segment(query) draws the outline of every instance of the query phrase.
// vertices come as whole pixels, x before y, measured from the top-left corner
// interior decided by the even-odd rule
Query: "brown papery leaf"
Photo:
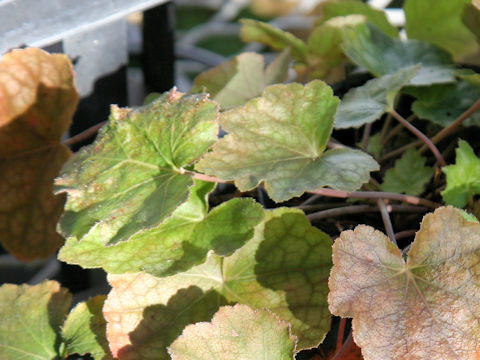
[[[467,221],[459,210],[452,207],[443,207],[425,216],[405,262],[400,250],[382,233],[364,225],[357,226],[354,231],[344,231],[333,247],[333,266],[329,281],[330,293],[328,298],[330,311],[335,315],[353,318],[353,333],[355,341],[361,348],[365,360],[390,359],[469,360],[480,359],[480,224]]]
[[[58,54],[51,55],[40,49],[29,48],[24,50],[15,50],[5,55],[0,63],[0,175],[0,241],[4,247],[21,260],[32,260],[46,257],[53,254],[64,241],[55,231],[56,223],[63,209],[65,194],[53,196],[53,180],[58,174],[61,167],[70,155],[70,150],[60,143],[61,136],[68,128],[78,101],[78,95],[74,85],[73,67],[67,56]]]

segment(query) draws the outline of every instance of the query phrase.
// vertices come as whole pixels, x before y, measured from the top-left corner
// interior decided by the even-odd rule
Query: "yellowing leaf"
[[[382,233],[364,225],[357,226],[354,231],[343,231],[333,247],[333,266],[329,281],[330,293],[328,298],[330,311],[335,315],[353,318],[354,341],[361,347],[365,360],[429,359],[434,360],[477,360],[480,353],[480,324],[477,319],[480,309],[480,224],[465,220],[460,211],[452,207],[443,207],[425,216],[405,262],[399,249]]]
[[[239,360],[262,359],[290,360],[294,358],[296,337],[290,335],[289,324],[279,320],[276,316],[266,309],[254,310],[244,305],[236,305],[232,307],[222,307],[214,316],[211,323],[199,323],[187,326],[180,337],[168,348],[173,360]]]
[[[336,149],[324,152],[331,132],[338,100],[333,94],[331,88],[317,79],[304,86],[296,83],[285,85],[274,85],[267,88],[262,97],[251,100],[245,106],[236,108],[222,114],[220,124],[229,134],[215,144],[212,151],[204,156],[196,166],[198,170],[228,180],[233,180],[241,191],[252,189],[264,180],[266,189],[272,199],[278,202],[300,195],[305,191],[325,186],[350,191],[358,189],[369,177],[369,172],[377,169],[377,163],[368,155],[362,152],[348,149]]]
[[[65,200],[65,195],[53,196],[53,180],[58,174],[61,167],[70,155],[69,149],[60,144],[60,138],[69,126],[79,98],[74,86],[72,65],[66,55],[51,55],[39,49],[30,48],[23,50],[16,50],[3,56],[0,66],[0,172],[1,176],[0,183],[0,239],[3,246],[19,259],[30,260],[47,257],[53,254],[64,241],[55,231],[55,226],[62,211]]]

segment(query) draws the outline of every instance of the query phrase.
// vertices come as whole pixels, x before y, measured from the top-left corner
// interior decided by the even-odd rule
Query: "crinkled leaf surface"
[[[69,239],[61,250],[58,258],[69,263],[78,264],[85,268],[101,267],[110,273],[120,273],[144,271],[157,276],[167,276],[186,270],[205,261],[208,251],[212,250],[221,255],[228,255],[252,237],[255,226],[262,220],[264,215],[262,207],[250,199],[233,199],[218,206],[208,213],[207,197],[209,192],[213,189],[214,184],[196,180],[196,185],[192,187],[189,200],[178,208],[169,219],[156,228],[144,231],[124,242],[111,246],[105,246],[99,237],[80,241]]]
[[[400,250],[382,233],[364,225],[357,226],[354,231],[343,231],[333,247],[333,266],[329,281],[330,293],[328,298],[330,311],[335,315],[353,318],[353,333],[355,341],[361,348],[365,360],[389,359],[476,360],[480,352],[480,325],[478,321],[480,310],[480,224],[466,221],[458,209],[451,207],[443,207],[425,216],[405,261]]]
[[[239,190],[247,190],[257,186],[259,182],[265,181],[266,189],[272,199],[278,202],[300,195],[307,190],[326,186],[349,191],[357,190],[369,177],[369,172],[377,169],[377,163],[368,155],[362,152],[348,149],[335,149],[323,153],[331,131],[338,100],[326,84],[318,80],[311,82],[305,86],[299,84],[277,85],[268,87],[261,98],[252,99],[245,106],[233,109],[223,114],[220,119],[221,125],[229,134],[217,142],[212,151],[202,158],[196,166],[198,170],[228,180],[234,180]]]
[[[262,55],[255,53],[243,53],[226,62],[198,75],[195,79],[190,93],[196,93],[205,92],[209,93],[213,100],[217,101],[221,105],[222,109],[227,109],[244,104],[249,100],[260,95],[267,85],[283,82],[286,78],[290,59],[290,55],[287,49],[265,69],[265,61]]]
[[[163,278],[158,278],[143,272],[134,274],[109,275],[109,281],[113,288],[105,303],[104,314],[107,320],[107,335],[113,354],[121,359],[140,357],[144,359],[168,359],[166,348],[179,336],[186,325],[200,321],[209,321],[220,306],[229,303],[242,303],[254,308],[269,308],[282,320],[291,323],[293,334],[299,338],[299,349],[314,347],[320,343],[329,329],[330,317],[327,307],[327,279],[331,264],[331,241],[327,235],[311,226],[303,213],[293,209],[282,208],[267,212],[265,221],[257,226],[254,237],[231,256],[224,258],[211,254],[205,263],[195,267],[186,272]]]
[[[0,66],[0,175],[0,240],[3,246],[20,260],[31,260],[51,256],[61,245],[64,239],[54,231],[65,202],[65,195],[53,195],[53,180],[58,174],[61,167],[70,155],[69,149],[59,143],[61,136],[69,127],[78,99],[78,95],[74,86],[74,77],[71,63],[67,56],[58,54],[51,55],[39,49],[30,48],[23,50],[16,50],[3,56]]]
[[[475,52],[478,48],[474,34],[465,25],[462,21],[465,6],[472,0],[406,0],[404,7],[406,22],[406,28],[409,38],[422,40],[433,44],[450,52],[455,58],[460,59],[465,55]]]
[[[456,160],[455,165],[450,165],[442,168],[442,171],[447,175],[447,186],[442,193],[442,196],[446,204],[452,205],[460,208],[465,206],[471,197],[477,194],[480,194],[480,160],[475,154],[471,146],[466,141],[460,140],[458,148],[456,150]]]
[[[90,354],[95,360],[108,360],[113,359],[108,347],[108,343],[106,337],[106,322],[103,316],[102,311],[106,295],[100,295],[78,304],[70,312],[62,328],[62,336],[65,342],[66,352],[68,355],[76,353],[80,355]]]
[[[55,281],[46,281],[36,286],[5,284],[0,287],[0,359],[26,360],[35,359],[53,360],[59,356],[60,330],[69,308],[72,296]]]
[[[293,58],[299,61],[305,61],[308,50],[307,46],[303,41],[292,34],[275,27],[267,23],[250,19],[242,19],[241,22],[243,25],[241,29],[241,39],[245,42],[259,42],[269,46],[276,50],[283,50],[288,47],[290,47]]]
[[[343,45],[345,53],[350,59],[358,65],[362,66],[377,76],[392,74],[400,69],[421,64],[422,66],[417,75],[410,82],[414,86],[429,85],[436,83],[446,83],[455,81],[453,63],[450,55],[446,52],[430,44],[415,40],[402,41],[402,40],[390,37],[370,24],[364,24],[353,29],[349,28],[345,28],[344,41]]]
[[[380,118],[384,113],[394,109],[394,102],[396,96],[403,86],[407,85],[415,76],[420,70],[420,65],[412,67],[401,69],[390,75],[385,75],[379,78],[373,79],[362,86],[352,89],[345,95],[340,104],[335,119],[335,128],[341,128],[358,127],[374,121]]]
[[[238,304],[234,306],[223,306],[214,316],[211,323],[204,322],[187,326],[180,337],[169,347],[169,352],[173,360],[209,360],[213,359],[230,360],[275,359],[282,360],[290,360],[294,359],[296,338],[290,335],[290,327],[288,323],[280,320],[267,309],[254,310],[247,306]]]
[[[204,95],[187,96],[173,89],[154,102],[140,109],[120,109],[113,106],[109,123],[102,130],[94,144],[83,148],[73,156],[63,169],[61,177],[56,180],[57,192],[67,192],[68,198],[60,225],[65,235],[78,241],[96,239],[100,239],[105,245],[112,245],[126,240],[144,230],[157,227],[167,218],[171,216],[174,210],[188,199],[189,188],[193,183],[192,177],[184,172],[182,167],[191,164],[206,151],[217,139],[217,105]]]
[[[417,87],[405,89],[407,93],[416,97],[417,99],[412,105],[412,109],[419,118],[426,119],[444,127],[450,124],[465,111],[473,105],[476,100],[480,98],[480,87],[474,85],[466,81],[458,81],[453,84],[442,84],[425,87]],[[463,126],[480,126],[480,114],[476,112],[463,122]]]
[[[321,15],[321,22],[325,21],[335,17],[346,16],[355,14],[364,16],[367,21],[371,23],[390,36],[394,37],[398,37],[398,29],[389,22],[384,11],[376,9],[358,0],[328,0],[320,3],[320,4],[317,10]]]
[[[434,172],[434,168],[425,165],[426,158],[422,157],[417,149],[409,149],[404,152],[401,158],[395,161],[394,167],[386,171],[383,183],[381,185],[381,190],[389,192],[405,193],[411,195],[419,195],[425,191],[425,186],[430,180]]]

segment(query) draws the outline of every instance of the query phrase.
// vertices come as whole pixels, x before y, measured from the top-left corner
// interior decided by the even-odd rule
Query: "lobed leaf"
[[[419,195],[425,191],[425,186],[430,180],[434,173],[434,169],[425,165],[426,158],[422,157],[417,149],[409,149],[405,151],[400,159],[396,160],[393,168],[387,170],[385,174],[383,183],[381,185],[382,191],[402,193],[415,196]]]
[[[472,148],[466,141],[460,140],[458,148],[456,150],[456,164],[443,167],[442,170],[447,176],[447,185],[445,189],[442,193],[442,196],[446,204],[455,206],[460,208],[465,206],[472,197],[477,194],[480,194],[480,160],[475,154]]]
[[[102,310],[106,296],[100,295],[78,304],[70,312],[62,328],[62,336],[64,340],[67,355],[77,354],[81,355],[90,354],[95,360],[109,360],[113,359],[108,347],[108,343],[106,337],[106,322],[102,314]]]
[[[212,359],[233,360],[266,359],[276,359],[281,360],[294,359],[296,338],[290,334],[290,328],[288,323],[281,321],[267,309],[254,310],[245,305],[237,305],[233,307],[227,306],[221,308],[214,316],[210,324],[205,322],[187,326],[180,337],[175,340],[169,348],[169,352],[173,360],[203,359],[208,360]]]
[[[383,76],[379,78],[370,80],[365,84],[351,90],[345,95],[340,104],[335,119],[335,128],[341,128],[358,127],[374,121],[378,119],[386,112],[394,110],[394,101],[401,88],[408,84],[416,75],[420,71],[421,67],[417,66],[401,69],[392,74]]]
[[[218,110],[216,104],[203,95],[186,96],[174,89],[149,105],[137,110],[112,108],[109,124],[104,127],[93,144],[78,151],[63,168],[62,174],[56,181],[57,192],[65,192],[69,195],[60,226],[65,235],[78,241],[99,239],[106,245],[113,245],[127,240],[145,230],[157,227],[170,217],[176,208],[188,200],[189,188],[193,183],[191,175],[185,173],[184,166],[189,166],[199,157],[216,141],[218,128],[216,121]]]
[[[59,347],[61,341],[60,334],[60,329],[67,314],[72,298],[71,294],[54,281],[46,281],[36,286],[5,284],[0,287],[0,344],[0,359],[14,359],[18,360],[37,359],[51,360],[60,356]]]
[[[455,80],[455,71],[450,54],[430,44],[416,40],[402,41],[398,39],[390,37],[371,25],[365,24],[364,25],[355,27],[355,29],[347,28],[345,30],[343,47],[346,55],[356,64],[364,67],[376,76],[380,76],[394,73],[403,68],[414,66],[418,64],[423,65],[415,77],[411,80],[410,84],[415,86],[454,82]]]
[[[69,126],[79,97],[75,89],[72,64],[66,55],[51,55],[39,49],[29,48],[24,50],[15,50],[3,56],[0,66],[0,171],[2,175],[0,182],[0,242],[10,252],[19,259],[29,261],[50,256],[62,245],[63,239],[55,230],[56,224],[61,214],[65,201],[65,195],[53,195],[53,180],[58,174],[62,165],[70,155],[68,148],[60,144],[60,138]]]
[[[212,98],[220,104],[222,109],[228,109],[237,106],[242,105],[249,100],[260,95],[267,85],[275,83],[283,82],[286,78],[290,61],[290,52],[286,48],[266,69],[264,57],[259,54],[249,52],[240,54],[232,59],[198,75],[195,79],[190,93],[208,92]]]
[[[343,231],[333,247],[333,266],[329,281],[330,293],[328,298],[330,311],[337,316],[353,317],[353,333],[355,341],[361,348],[365,360],[382,359],[423,359],[442,360],[459,359],[472,360],[477,359],[480,352],[480,326],[478,322],[480,307],[479,293],[480,235],[480,224],[465,220],[460,211],[452,207],[443,207],[425,216],[405,261],[400,250],[382,233],[364,225],[357,226],[354,231]]]
[[[268,87],[261,98],[251,100],[244,106],[223,113],[220,119],[220,124],[229,134],[217,142],[210,153],[206,154],[195,166],[199,171],[214,175],[226,180],[234,180],[238,188],[243,191],[251,189],[264,180],[266,189],[273,200],[279,202],[300,195],[305,191],[323,186],[330,186],[337,189],[354,191],[369,179],[369,172],[377,169],[378,165],[370,156],[362,152],[348,149],[335,149],[323,153],[331,132],[338,99],[334,97],[331,88],[321,81],[313,81],[305,86],[299,84],[277,85]]]

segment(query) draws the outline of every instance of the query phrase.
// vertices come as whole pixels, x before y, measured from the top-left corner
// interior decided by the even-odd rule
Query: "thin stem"
[[[415,205],[421,205],[425,206],[429,208],[436,208],[442,205],[426,199],[404,194],[388,192],[360,191],[349,192],[340,190],[336,190],[327,188],[322,188],[315,190],[309,191],[307,192],[312,193],[330,197],[343,198],[376,199],[386,199],[402,201]]]
[[[377,204],[379,208],[385,228],[387,234],[390,240],[396,245],[397,245],[397,243],[395,237],[392,223],[387,209],[385,203],[384,199],[377,199]]]
[[[391,124],[392,120],[392,115],[389,113],[388,113],[384,123],[381,130],[380,137],[380,138],[383,144],[383,139],[384,139]]]
[[[338,360],[345,359],[348,354],[348,352],[350,352],[352,348],[356,347],[356,345],[353,340],[352,334],[351,330],[349,334],[339,351],[336,352],[334,356],[331,360]]]
[[[391,138],[394,136],[404,128],[403,124],[399,124],[391,130],[386,137],[383,138],[382,143],[383,144],[389,143],[387,142],[391,140]],[[410,123],[416,118],[415,114],[411,114],[406,120]]]
[[[466,120],[477,111],[480,109],[480,99],[478,99],[472,106],[463,113],[453,122],[448,126],[443,129],[432,138],[431,143],[436,144],[443,139],[451,134]],[[422,152],[426,150],[423,147],[419,150]]]
[[[299,205],[302,206],[303,206],[311,204],[323,196],[321,195],[313,195],[311,196],[306,200]]]
[[[346,320],[345,318],[341,318],[340,320],[338,332],[337,336],[336,351],[336,352],[340,351],[341,348],[343,344],[345,332]]]
[[[389,111],[392,115],[394,117],[409,130],[416,136],[425,143],[432,152],[440,165],[441,166],[446,166],[446,163],[441,154],[437,148],[430,140],[430,139],[419,130],[411,124],[399,114],[394,110]]]
[[[359,214],[369,212],[378,212],[380,208],[374,205],[350,205],[314,212],[306,216],[311,222],[327,218],[353,214]],[[427,207],[420,206],[406,205],[385,205],[387,212],[417,212],[424,213],[428,211]]]
[[[410,230],[406,230],[395,233],[395,239],[397,240],[409,237],[414,236],[418,230],[412,229]]]
[[[219,183],[223,183],[224,184],[229,182],[216,177],[203,174],[194,172],[186,171],[185,172],[185,173],[192,174],[194,179],[203,180],[203,181]]]
[[[108,121],[104,121],[91,127],[80,133],[64,141],[63,142],[64,145],[69,146],[73,145],[87,139],[97,133],[99,129],[103,127],[107,122]]]
[[[365,151],[367,150],[369,137],[371,132],[372,124],[373,123],[367,123],[364,128],[361,145],[362,150]]]
[[[379,161],[382,162],[383,162],[393,157],[395,157],[403,153],[404,151],[409,149],[420,145],[424,143],[420,140],[417,140],[413,142],[405,145],[384,155],[385,156],[381,157]]]

